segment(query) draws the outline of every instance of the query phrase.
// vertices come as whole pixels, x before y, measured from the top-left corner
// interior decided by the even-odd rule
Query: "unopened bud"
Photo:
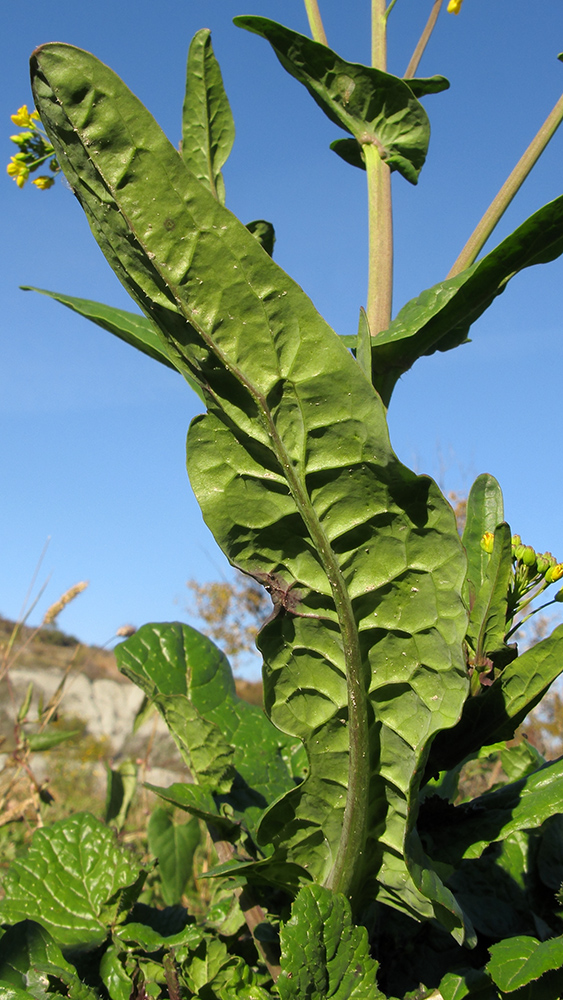
[[[559,580],[563,577],[563,564],[559,563],[549,567],[546,573],[545,578],[546,582],[549,583],[555,582]]]
[[[491,532],[485,532],[481,539],[480,544],[481,548],[490,555],[493,551],[494,541],[494,534]]]
[[[563,603],[563,586],[557,593],[554,598],[554,601],[561,603]]]
[[[533,566],[536,562],[536,552],[532,547],[528,545],[529,546],[523,546],[523,551],[520,557],[521,560],[524,565],[529,567]]]
[[[522,544],[521,537],[520,535],[516,534],[514,535],[513,535],[511,540],[513,549]]]

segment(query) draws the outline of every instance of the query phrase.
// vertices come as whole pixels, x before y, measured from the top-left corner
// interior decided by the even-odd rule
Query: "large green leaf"
[[[30,918],[45,928],[60,947],[76,946],[95,948],[106,940],[124,905],[125,898],[132,903],[136,887],[141,891],[142,872],[129,853],[117,844],[114,833],[88,813],[80,813],[35,832],[31,845],[22,857],[12,862],[3,880],[4,899],[0,902],[0,921],[11,924]]]
[[[496,479],[488,474],[480,474],[472,486],[467,499],[466,518],[462,539],[467,555],[467,600],[471,608],[484,582],[489,562],[489,556],[481,546],[481,540],[486,532],[494,532],[497,525],[504,521],[504,509],[501,489]]]
[[[563,937],[557,937],[547,941],[541,942],[532,937],[520,936],[505,940],[491,946],[489,950],[491,958],[485,969],[503,992],[510,993],[533,982],[552,970],[557,970],[559,974],[557,985],[559,991],[563,988]],[[559,997],[561,993],[557,992],[553,997]]]
[[[397,381],[421,356],[451,349],[465,342],[470,327],[490,305],[496,296],[504,290],[509,280],[526,267],[555,260],[563,251],[563,195],[540,209],[486,256],[459,274],[426,290],[402,308],[387,330],[382,332],[374,339],[372,361],[374,383],[387,403]]]
[[[192,39],[188,56],[185,99],[183,109],[182,156],[186,165],[223,205],[225,201],[224,183],[221,171],[232,149],[235,131],[229,103],[223,86],[222,75],[211,45],[211,32],[207,29],[200,29]]]
[[[351,134],[360,145],[374,145],[380,156],[392,170],[398,170],[409,182],[416,184],[426,156],[430,133],[428,118],[425,111],[416,98],[408,82],[377,69],[345,61],[329,48],[275,22],[263,17],[245,15],[234,18],[235,25],[260,35],[269,41],[283,67],[305,86],[315,101],[330,119]]]
[[[433,845],[429,850],[433,857],[455,867],[465,858],[478,858],[489,844],[503,840],[520,830],[536,829],[556,813],[563,813],[563,759],[545,765],[528,776],[454,807],[440,804],[426,828]]]
[[[563,625],[559,625],[550,636],[538,643],[507,665],[491,685],[466,701],[460,721],[452,730],[437,736],[432,746],[426,772],[427,777],[452,768],[481,747],[510,739],[528,714],[539,702],[552,684],[563,671]]]
[[[45,929],[31,920],[25,920],[9,928],[0,940],[0,980],[22,989],[26,988],[36,996],[37,980],[43,979],[42,989],[38,996],[43,996],[45,972],[60,976],[63,972],[77,979],[75,968],[66,961],[59,947]]]
[[[193,422],[188,439],[189,475],[207,522],[231,560],[270,589],[278,613],[261,634],[267,661],[265,700],[276,727],[306,743],[311,768],[307,780],[275,806],[260,834],[264,844],[275,834],[278,857],[309,868],[315,879],[352,892],[362,890],[422,916],[437,915],[458,932],[464,922],[455,902],[432,872],[427,878],[414,833],[419,779],[431,738],[457,721],[469,686],[461,647],[467,618],[460,595],[466,562],[451,509],[431,480],[413,475],[392,453],[381,399],[340,340],[316,312],[306,295],[263,251],[254,237],[195,179],[144,108],[113,73],[87,53],[56,43],[37,50],[32,61],[34,95],[41,117],[102,248],[126,286],[167,337],[175,356],[204,386],[210,414]]]
[[[303,887],[294,902],[290,920],[281,928],[282,970],[276,985],[282,1000],[364,1000],[368,997],[377,1000],[384,997],[377,987],[377,975],[378,963],[371,958],[367,930],[363,927],[354,926],[350,906],[346,897],[316,885]]]
[[[173,790],[162,791],[162,797],[206,819],[219,817],[226,806],[230,807],[226,818],[231,826],[234,817],[254,835],[256,825],[266,806],[293,786],[293,777],[283,757],[290,755],[296,742],[283,736],[268,720],[258,706],[251,705],[238,697],[228,660],[211,641],[189,626],[180,623],[147,624],[115,649],[119,669],[138,685],[156,705],[169,727],[191,771],[195,785],[173,786]]]

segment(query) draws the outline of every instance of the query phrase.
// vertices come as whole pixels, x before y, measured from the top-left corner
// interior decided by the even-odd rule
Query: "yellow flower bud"
[[[480,542],[480,545],[483,550],[489,554],[491,554],[493,550],[494,542],[494,534],[491,532],[485,532]]]
[[[51,187],[55,183],[54,178],[46,176],[40,176],[31,182],[40,190],[45,190]]]
[[[545,579],[547,583],[551,583],[560,580],[563,576],[563,564],[559,563],[549,567],[545,575]]]
[[[448,6],[447,8],[447,12],[456,14],[459,14],[462,4],[463,0],[449,0]]]

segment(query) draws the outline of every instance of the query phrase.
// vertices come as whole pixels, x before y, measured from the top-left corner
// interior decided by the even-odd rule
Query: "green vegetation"
[[[366,172],[369,199],[370,281],[357,337],[338,337],[299,287],[272,260],[273,228],[261,219],[246,226],[226,210],[222,169],[234,140],[230,110],[207,30],[198,32],[190,47],[181,152],[169,143],[149,113],[111,70],[87,52],[57,42],[37,49],[31,60],[34,100],[49,141],[107,259],[143,313],[143,318],[84,300],[48,293],[181,374],[206,406],[189,428],[186,466],[205,519],[230,561],[269,592],[274,609],[256,639],[264,660],[264,711],[238,698],[229,661],[211,640],[182,623],[149,623],[116,648],[117,664],[164,718],[192,779],[150,789],[159,798],[147,826],[148,845],[160,868],[129,850],[123,826],[134,799],[136,774],[127,762],[109,776],[105,823],[83,811],[41,829],[4,875],[0,916],[0,1000],[47,996],[229,1000],[416,997],[555,998],[563,996],[563,761],[547,761],[515,732],[563,670],[563,626],[521,654],[514,638],[530,597],[562,578],[563,564],[520,543],[505,522],[501,486],[486,473],[470,489],[462,538],[451,507],[434,482],[407,469],[391,449],[385,416],[397,379],[422,356],[460,346],[473,323],[519,270],[563,253],[563,196],[541,209],[481,260],[477,258],[488,235],[553,130],[545,129],[444,280],[390,317],[392,246],[389,173],[394,170],[415,184],[428,151],[429,123],[420,99],[449,85],[442,77],[401,79],[387,73],[383,57],[388,8],[373,0],[373,67],[347,63],[326,46],[317,3],[305,0],[315,41],[262,17],[238,17],[234,23],[267,39],[284,67],[305,86],[323,112],[351,136],[332,145],[346,161]],[[497,754],[492,787],[466,797],[459,784],[464,767],[487,768]]]

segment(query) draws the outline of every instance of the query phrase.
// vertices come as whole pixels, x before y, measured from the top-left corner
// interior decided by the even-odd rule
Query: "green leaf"
[[[57,944],[44,928],[31,920],[25,920],[8,929],[0,940],[0,980],[22,988],[27,987],[33,989],[28,974],[35,969],[45,969],[53,966],[75,974],[75,968],[67,962]]]
[[[0,1000],[36,1000],[36,997],[31,993],[23,989],[15,987],[10,984],[0,980]]]
[[[459,274],[432,287],[405,305],[386,331],[381,332],[373,342],[373,358],[374,382],[387,404],[397,381],[421,356],[452,349],[466,342],[469,328],[489,306],[497,295],[503,291],[511,278],[524,268],[556,259],[563,251],[563,195],[540,209],[486,256]]]
[[[82,730],[56,731],[44,730],[46,731],[26,734],[26,739],[32,752],[48,751],[70,740],[75,739],[82,734]]]
[[[187,167],[221,203],[225,204],[225,189],[221,171],[232,149],[235,132],[230,106],[224,88],[220,67],[214,55],[211,43],[211,32],[207,29],[200,29],[192,39],[188,55],[185,98],[183,108],[182,157]]]
[[[490,556],[483,584],[477,594],[470,616],[467,632],[467,640],[474,654],[473,661],[477,670],[485,668],[488,658],[493,659],[496,653],[508,651],[505,641],[508,594],[512,571],[512,536],[510,526],[504,521],[495,528],[493,550]]]
[[[122,829],[137,788],[137,765],[132,761],[125,760],[115,770],[106,764],[107,780],[105,817],[106,824],[114,825],[118,832]]]
[[[469,968],[460,972],[448,972],[441,981],[438,990],[442,1000],[462,1000],[466,997],[471,997],[477,1000],[498,1000],[498,992],[494,989],[491,979],[481,970]]]
[[[167,723],[197,782],[195,786],[174,785],[172,789],[159,791],[159,795],[208,820],[211,809],[216,817],[227,804],[232,808],[227,820],[230,826],[236,818],[253,834],[265,807],[293,786],[294,782],[283,757],[295,741],[287,739],[272,726],[260,708],[249,704],[237,696],[228,660],[211,641],[189,626],[179,623],[145,625],[115,650],[119,669],[138,685],[156,705]],[[197,784],[203,789],[203,799],[197,790]]]
[[[397,170],[411,183],[416,184],[425,159],[429,141],[430,129],[426,113],[415,97],[410,83],[375,68],[347,62],[326,46],[266,18],[246,15],[234,18],[235,25],[255,33],[269,41],[283,67],[305,87],[330,120],[352,134],[359,144],[374,144],[380,156],[392,170]]]
[[[114,945],[110,945],[104,953],[100,961],[99,974],[109,994],[111,1000],[130,1000],[131,996],[135,994],[132,980],[125,969],[120,959],[120,950]]]
[[[436,75],[428,78],[411,78],[405,79],[405,83],[409,86],[415,97],[420,98],[432,94],[443,92],[449,89],[450,83],[448,79],[440,75]]]
[[[454,807],[448,807],[439,813],[428,832],[432,839],[431,854],[441,861],[456,866],[465,858],[478,858],[489,844],[503,840],[520,830],[531,830],[539,827],[555,813],[563,812],[563,758],[545,765],[528,776]]]
[[[317,885],[302,888],[293,905],[291,918],[281,929],[280,936],[282,952],[281,971],[277,986],[281,1000],[365,1000],[369,997],[373,1000],[384,997],[377,987],[377,975],[378,963],[371,958],[367,932],[364,927],[354,925],[348,900],[341,893],[335,893]]]
[[[519,936],[502,941],[489,947],[491,959],[485,968],[499,988],[504,992],[512,992],[538,979],[547,972],[554,970],[560,970],[560,986],[563,986],[563,937],[558,937],[541,943],[534,938],[526,936]]]
[[[274,227],[271,223],[264,220],[255,220],[246,224],[248,231],[252,233],[269,256],[272,257],[275,241],[275,232]]]
[[[356,357],[357,361],[367,378],[371,380],[371,333],[368,318],[365,309],[361,306],[359,320],[357,340]]]
[[[126,890],[137,884],[141,871],[128,853],[116,843],[114,833],[89,814],[80,813],[35,832],[31,845],[22,857],[12,862],[3,880],[4,898],[0,903],[0,921],[12,924],[30,917],[46,929],[60,947],[74,947],[95,948],[105,941],[120,913]]]
[[[481,747],[512,739],[516,730],[530,712],[541,700],[551,685],[563,671],[563,625],[559,625],[553,632],[551,636],[536,644],[506,666],[490,687],[485,688],[477,695],[466,700],[461,719],[453,729],[436,737],[431,749],[426,771],[428,777],[455,767],[459,761],[472,754]]]
[[[169,811],[157,806],[152,810],[147,829],[149,851],[156,856],[159,862],[159,873],[164,901],[168,905],[179,903],[188,883],[192,877],[194,852],[200,841],[200,829],[198,820],[194,818],[181,824],[175,822]]]
[[[467,555],[467,564],[468,604],[472,607],[476,596],[483,586],[489,563],[489,556],[480,545],[481,540],[486,532],[494,533],[495,529],[504,519],[503,499],[501,489],[496,479],[488,474],[479,475],[470,490],[467,501],[466,518],[462,539]]]
[[[211,822],[224,832],[226,836],[236,833],[239,823],[233,816],[222,815],[220,802],[216,801],[211,792],[196,784],[180,783],[174,783],[166,788],[147,783],[146,787],[165,801],[202,819],[206,822]]]
[[[382,402],[345,346],[322,319],[299,287],[265,254],[253,236],[198,183],[140,103],[108,68],[83,51],[54,42],[37,50],[31,63],[36,106],[106,256],[129,290],[165,334],[184,367],[202,381],[210,413],[193,421],[188,438],[188,471],[206,520],[230,559],[270,590],[278,613],[262,632],[261,644],[268,662],[265,681],[267,709],[280,731],[306,743],[311,769],[307,779],[273,807],[259,834],[264,845],[275,835],[279,864],[309,865],[316,881],[365,893],[421,916],[436,916],[462,935],[463,918],[451,895],[425,867],[414,833],[420,777],[430,740],[458,720],[469,687],[462,650],[467,618],[460,594],[466,564],[452,511],[434,483],[407,470],[392,453]],[[146,678],[163,706],[163,688]],[[254,799],[252,822],[261,814]]]

